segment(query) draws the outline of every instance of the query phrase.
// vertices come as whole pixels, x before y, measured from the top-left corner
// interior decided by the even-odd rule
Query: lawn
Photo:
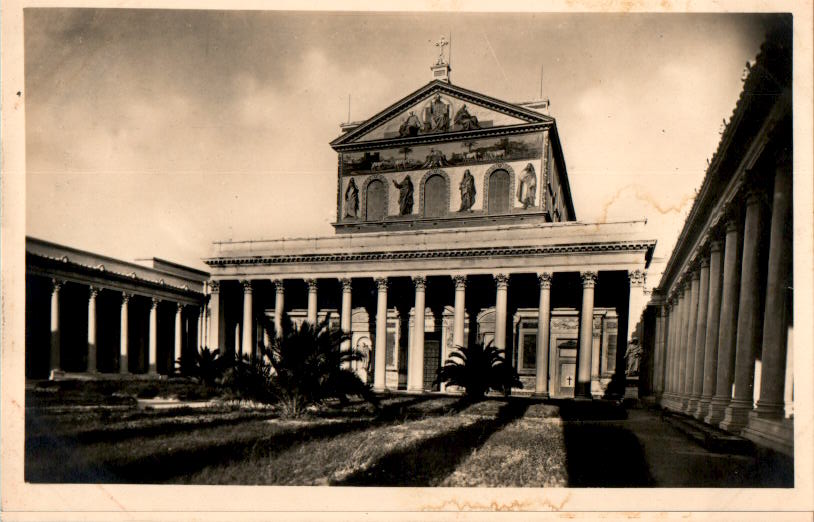
[[[132,483],[424,486],[547,486],[567,484],[562,428],[554,408],[525,399],[491,399],[470,405],[458,397],[396,395],[384,398],[378,412],[361,402],[344,406],[328,405],[298,419],[282,419],[273,408],[226,403],[202,408],[147,409],[131,404],[87,405],[75,400],[63,405],[33,400],[26,413],[26,481],[34,482],[81,483],[87,482]]]
[[[95,483],[390,486],[495,487],[722,487],[788,487],[794,483],[791,460],[762,452],[751,455],[713,454],[696,445],[653,413],[640,410],[628,412],[618,404],[602,401],[542,401],[529,398],[489,398],[472,404],[459,397],[435,395],[382,395],[379,409],[361,401],[343,405],[331,402],[296,419],[282,418],[275,407],[214,401],[203,407],[152,408],[105,385],[92,392],[93,386],[43,391],[29,390],[26,399],[25,480],[36,483]],[[207,396],[182,383],[178,386],[162,384],[162,392],[175,388],[194,397]],[[155,388],[139,383],[137,395],[154,396]]]

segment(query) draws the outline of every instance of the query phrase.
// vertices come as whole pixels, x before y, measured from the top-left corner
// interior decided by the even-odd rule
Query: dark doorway
[[[441,362],[441,341],[440,332],[425,332],[424,359],[424,389],[427,391],[439,391],[439,384],[435,382]]]

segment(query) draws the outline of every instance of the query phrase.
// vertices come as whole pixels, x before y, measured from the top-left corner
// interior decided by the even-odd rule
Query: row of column
[[[791,177],[789,167],[777,166],[774,181],[765,294],[761,293],[760,251],[766,244],[761,239],[764,193],[751,189],[745,196],[745,216],[741,233],[737,216],[731,211],[723,218],[723,238],[714,227],[706,244],[669,297],[666,307],[660,308],[656,324],[656,392],[662,392],[665,405],[682,411],[706,422],[737,433],[748,424],[750,415],[775,420],[783,418],[787,347],[788,312],[786,303],[791,271],[792,247],[791,222]],[[761,357],[760,396],[753,414],[755,362],[758,353]]]
[[[592,335],[594,299],[594,289],[598,276],[596,272],[587,271],[580,273],[583,287],[576,395],[590,396]],[[423,391],[424,341],[425,324],[423,311],[426,304],[426,276],[412,276],[415,291],[414,302],[415,315],[412,345],[408,347],[407,390],[416,392]],[[548,376],[551,273],[538,273],[539,289],[538,328],[536,353],[538,368],[545,369],[536,373],[535,395],[548,396]],[[375,280],[377,292],[374,357],[374,391],[385,390],[385,366],[388,278],[378,276]],[[507,295],[509,278],[508,274],[494,274],[496,286],[494,347],[506,349]],[[454,275],[453,346],[464,346],[466,275]],[[252,352],[252,334],[254,327],[252,304],[253,290],[251,280],[243,280],[243,306],[241,352],[248,357]],[[345,278],[341,280],[342,296],[340,327],[348,333],[351,328],[351,279]],[[210,303],[213,320],[210,329],[211,339],[218,339],[220,282],[212,280]],[[283,280],[274,279],[275,297],[274,324],[278,336],[281,331],[281,323],[284,310]],[[317,284],[315,279],[307,279],[308,305],[306,320],[315,325],[317,320]],[[643,291],[643,278],[637,270],[638,278],[632,276],[631,299]],[[349,348],[349,340],[344,347]]]
[[[52,279],[51,292],[51,324],[50,367],[51,371],[61,371],[61,361],[60,320],[59,313],[60,291],[65,282],[58,279]],[[88,350],[87,372],[98,372],[97,357],[97,299],[100,289],[96,286],[89,286],[87,342]],[[119,373],[128,373],[129,315],[129,301],[133,294],[122,292],[120,304],[120,336]],[[157,347],[157,306],[161,299],[152,296],[149,315],[148,352],[148,373],[156,373]],[[179,302],[176,307],[174,331],[174,360],[178,360],[181,356],[182,338],[182,311],[185,305]],[[204,325],[203,320],[203,312],[198,315],[198,340],[202,339]]]

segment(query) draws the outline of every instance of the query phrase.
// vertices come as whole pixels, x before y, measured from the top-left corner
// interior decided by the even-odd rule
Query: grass
[[[131,403],[93,402],[90,392],[69,390],[69,400],[59,403],[59,393],[50,392],[48,401],[26,401],[25,477],[28,482],[82,483],[266,484],[289,485],[495,487],[593,487],[673,485],[710,485],[698,473],[683,473],[665,453],[665,448],[683,447],[687,469],[709,469],[724,476],[737,474],[743,485],[761,486],[767,465],[755,457],[723,458],[705,453],[660,424],[657,416],[641,412],[628,420],[626,411],[613,403],[540,401],[518,398],[491,398],[472,404],[458,397],[399,395],[383,397],[378,411],[361,401],[341,406],[333,402],[295,420],[280,418],[276,409],[224,402],[201,408],[145,409]]]

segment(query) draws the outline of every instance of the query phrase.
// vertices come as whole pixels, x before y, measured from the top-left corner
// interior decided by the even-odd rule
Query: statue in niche
[[[637,338],[633,338],[630,343],[629,343],[625,353],[626,367],[625,373],[627,377],[639,376],[640,367],[640,363],[642,356],[642,350]]]
[[[409,175],[407,175],[401,183],[397,182],[396,180],[392,180],[394,185],[399,191],[399,199],[400,215],[408,215],[412,213],[413,205],[413,185]]]
[[[359,192],[355,180],[351,178],[345,193],[344,217],[354,218],[358,217],[359,200],[358,196]]]
[[[523,206],[524,209],[534,205],[535,201],[537,181],[535,170],[532,164],[528,163],[524,169],[517,188],[516,196],[518,200]]]
[[[475,201],[476,191],[474,178],[468,168],[464,172],[463,178],[459,186],[461,197],[461,205],[459,211],[463,212],[471,209]]]
[[[450,122],[449,107],[446,103],[442,101],[440,94],[437,94],[435,98],[430,103],[428,110],[429,121],[430,127],[430,131],[437,132],[448,131]]]
[[[415,115],[414,111],[410,111],[409,115],[402,123],[399,129],[399,136],[404,137],[417,136],[422,127],[422,124],[418,117]]]
[[[466,104],[464,104],[456,113],[454,119],[454,123],[460,126],[461,130],[470,130],[479,129],[480,127],[477,117],[470,114],[467,109]]]

